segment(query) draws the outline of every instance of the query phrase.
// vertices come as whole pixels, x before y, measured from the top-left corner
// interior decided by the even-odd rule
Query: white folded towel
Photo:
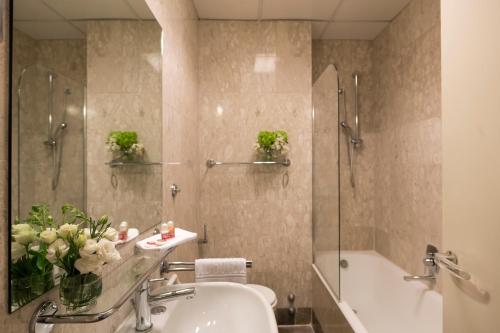
[[[195,260],[195,274],[196,282],[231,282],[247,284],[246,259],[242,258],[210,258],[208,259],[199,259]]]

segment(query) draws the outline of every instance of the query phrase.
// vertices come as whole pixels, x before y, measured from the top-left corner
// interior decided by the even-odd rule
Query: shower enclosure
[[[333,65],[329,65],[313,86],[312,96],[313,104],[313,188],[313,246],[314,262],[316,266],[322,273],[326,281],[336,297],[340,298],[340,216],[339,157],[339,102],[338,95],[341,91],[336,69]]]
[[[313,240],[314,270],[318,279],[313,279],[313,290],[320,290],[315,295],[330,294],[332,300],[329,307],[321,303],[316,307],[319,323],[336,331],[351,326],[356,333],[419,333],[424,332],[441,333],[441,317],[442,298],[438,293],[421,283],[407,282],[402,278],[409,274],[377,251],[374,246],[374,232],[370,227],[370,210],[365,209],[371,187],[367,187],[367,171],[373,167],[367,157],[374,154],[369,136],[366,132],[366,147],[360,130],[362,123],[358,109],[358,95],[362,95],[362,76],[357,72],[350,73],[332,64],[328,66],[314,84],[312,89],[313,113]],[[339,309],[343,316],[330,312],[324,311],[329,308]],[[331,322],[340,317],[345,318],[344,322]],[[384,206],[375,208],[383,211]]]
[[[31,65],[21,70],[18,78],[16,90],[13,94],[14,109],[13,120],[13,142],[12,153],[14,158],[13,173],[13,217],[25,218],[33,204],[46,204],[50,206],[54,214],[58,214],[61,206],[66,203],[70,203],[82,209],[85,208],[85,92],[84,85],[40,65]]]

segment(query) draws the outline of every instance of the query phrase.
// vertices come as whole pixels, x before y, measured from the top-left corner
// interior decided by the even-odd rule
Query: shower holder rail
[[[288,167],[292,164],[291,163],[290,159],[287,158],[281,161],[262,161],[240,162],[227,162],[217,161],[213,159],[208,159],[206,163],[207,168],[211,168],[215,166],[224,165],[278,165]]]
[[[105,163],[107,165],[112,168],[118,167],[137,166],[158,166],[163,164],[160,162],[139,161],[110,161]]]

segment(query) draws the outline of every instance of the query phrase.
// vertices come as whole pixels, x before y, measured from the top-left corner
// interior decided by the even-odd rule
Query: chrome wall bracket
[[[56,303],[52,301],[46,301],[41,303],[32,316],[29,323],[29,333],[48,333],[52,331],[54,324],[44,324],[38,323],[38,317],[46,315],[54,315],[58,311],[58,307]]]
[[[181,190],[180,186],[174,183],[170,187],[172,197],[175,198],[177,194],[181,192]]]

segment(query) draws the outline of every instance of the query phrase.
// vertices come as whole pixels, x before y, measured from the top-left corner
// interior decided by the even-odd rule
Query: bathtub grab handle
[[[433,281],[437,278],[433,275],[427,275],[423,276],[417,275],[411,275],[409,276],[404,276],[404,280],[407,281],[423,281],[421,280],[428,281]]]
[[[466,271],[460,266],[457,264],[458,260],[456,255],[450,251],[444,253],[434,253],[434,262],[440,267],[447,270],[450,274],[462,280],[466,280],[467,281],[471,280],[471,274]]]

